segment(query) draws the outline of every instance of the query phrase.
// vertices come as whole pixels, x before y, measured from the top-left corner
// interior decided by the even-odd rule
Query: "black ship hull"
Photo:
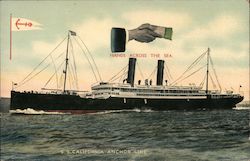
[[[139,109],[164,110],[182,110],[207,109],[231,109],[235,107],[237,103],[241,102],[243,99],[243,97],[233,98],[221,98],[213,99],[209,97],[202,99],[161,99],[139,98],[123,98],[111,97],[106,99],[102,99],[82,98],[77,95],[54,94],[29,93],[12,91],[11,94],[11,103],[10,108],[11,110],[31,108],[35,110],[52,111],[66,112],[73,113],[85,113],[101,111],[114,110]]]

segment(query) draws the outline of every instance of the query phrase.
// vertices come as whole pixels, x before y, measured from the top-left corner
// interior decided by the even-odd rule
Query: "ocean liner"
[[[206,109],[233,109],[237,104],[243,100],[244,96],[236,94],[231,91],[222,92],[221,90],[209,90],[209,81],[210,73],[209,68],[212,64],[209,49],[199,57],[195,61],[184,73],[193,67],[201,58],[206,57],[206,62],[205,66],[206,71],[202,86],[197,86],[193,84],[186,86],[180,86],[175,84],[184,77],[180,77],[171,83],[164,81],[164,70],[166,66],[164,60],[158,60],[156,78],[156,83],[154,86],[151,80],[146,79],[143,85],[139,79],[137,85],[135,82],[136,58],[129,58],[129,62],[126,68],[127,70],[125,79],[121,82],[118,83],[101,81],[91,87],[91,91],[87,91],[71,90],[67,89],[66,83],[69,70],[69,46],[71,43],[70,38],[77,35],[74,31],[69,31],[67,39],[66,57],[64,61],[63,80],[63,85],[62,89],[50,89],[42,88],[42,92],[34,91],[18,91],[17,88],[24,83],[15,84],[11,92],[11,110],[31,108],[35,110],[39,110],[51,112],[78,113],[89,113],[101,111],[114,110],[141,109],[161,110],[183,110]],[[30,80],[29,75],[24,80],[25,83]],[[203,89],[203,84],[206,87]]]

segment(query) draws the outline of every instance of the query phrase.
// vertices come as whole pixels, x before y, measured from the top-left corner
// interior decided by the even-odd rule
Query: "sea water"
[[[54,161],[59,160],[65,161],[70,160],[102,161],[106,160],[125,161],[196,161],[200,160],[213,161],[246,161],[250,160],[249,115],[250,109],[230,110],[222,110],[176,111],[167,111],[161,112],[149,110],[135,110],[108,111],[92,114],[86,114],[78,115],[38,113],[19,114],[1,113],[1,160],[21,160],[25,161],[48,160]]]

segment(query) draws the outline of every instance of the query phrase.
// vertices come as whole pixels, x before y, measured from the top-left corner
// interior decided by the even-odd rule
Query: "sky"
[[[143,74],[140,74],[138,69],[136,75],[136,80],[148,77],[152,72],[156,66],[158,58],[164,59],[171,72],[172,77],[177,79],[195,59],[210,48],[214,66],[223,90],[233,90],[239,93],[239,86],[242,86],[241,91],[244,92],[245,100],[249,100],[249,2],[246,0],[175,0],[156,0],[152,1],[146,0],[129,1],[115,0],[96,0],[90,1],[0,1],[0,35],[1,39],[0,43],[1,65],[1,97],[10,97],[10,92],[12,88],[12,82],[19,82],[25,78],[57,45],[60,42],[67,36],[69,30],[75,31],[86,45],[94,58],[103,81],[107,81],[114,75],[120,71],[128,62],[128,55],[133,54],[146,54],[148,58],[138,58],[137,61]],[[141,43],[134,41],[128,42],[126,46],[125,58],[112,57],[110,46],[110,32],[112,27],[121,27],[129,30],[137,27],[144,23],[173,28],[173,36],[172,41],[164,39],[157,39],[150,43]],[[90,90],[91,85],[96,82],[86,59],[80,48],[74,50],[77,61],[78,84],[80,90]],[[42,25],[40,30],[12,32],[12,60],[9,59],[10,47],[10,14],[16,18],[26,18],[37,22]],[[37,90],[41,89],[53,73],[53,64],[51,69],[42,73],[16,90]],[[183,85],[193,83],[199,84],[202,80],[204,74],[200,74],[185,81],[178,85]],[[67,50],[65,41],[62,46],[58,52]],[[151,54],[159,54],[160,58],[151,57]],[[164,54],[169,54],[173,57],[164,58]],[[155,76],[153,76],[153,82],[155,82]],[[54,55],[54,59],[58,56],[59,55]]]

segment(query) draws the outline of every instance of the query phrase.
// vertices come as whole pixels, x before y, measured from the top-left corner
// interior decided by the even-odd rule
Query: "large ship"
[[[14,110],[18,109],[22,110],[30,108],[41,111],[71,113],[88,113],[111,110],[143,109],[160,110],[183,110],[206,109],[231,109],[235,107],[237,103],[241,102],[243,100],[244,96],[236,94],[231,91],[222,92],[221,90],[209,90],[209,79],[210,73],[209,68],[211,64],[210,49],[209,49],[195,60],[184,73],[193,67],[201,58],[206,56],[206,62],[205,66],[206,70],[205,76],[202,85],[197,86],[193,84],[186,86],[175,85],[177,81],[184,78],[181,77],[169,84],[164,78],[165,60],[158,60],[156,79],[156,83],[154,86],[151,80],[146,79],[143,85],[139,79],[136,85],[135,80],[135,75],[137,58],[129,58],[129,62],[127,68],[126,76],[124,80],[118,83],[101,81],[91,87],[91,91],[70,90],[66,88],[69,62],[69,52],[70,38],[77,35],[74,31],[69,31],[68,35],[65,61],[65,67],[63,71],[64,80],[62,89],[45,89],[44,87],[42,92],[34,91],[19,91],[13,88],[11,92],[11,102],[10,109]],[[206,87],[203,89],[203,84]]]

